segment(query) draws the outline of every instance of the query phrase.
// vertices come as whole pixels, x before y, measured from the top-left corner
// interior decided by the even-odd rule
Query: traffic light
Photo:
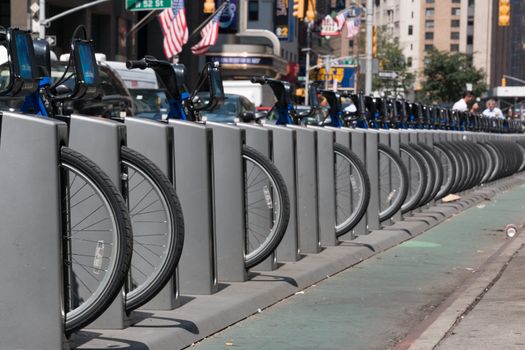
[[[312,22],[315,20],[316,14],[316,0],[306,0],[308,1],[308,5],[306,15],[307,20],[311,22]]]
[[[509,26],[510,24],[510,0],[499,0],[499,6],[498,25],[501,26]]]
[[[299,18],[299,19],[303,19],[305,14],[305,10],[304,1],[306,0],[293,0],[293,16]]]
[[[377,54],[377,28],[375,25],[373,28],[372,46],[372,56],[375,58]]]
[[[210,13],[210,14],[215,12],[215,0],[205,0],[204,6],[203,8],[203,12],[206,13]]]

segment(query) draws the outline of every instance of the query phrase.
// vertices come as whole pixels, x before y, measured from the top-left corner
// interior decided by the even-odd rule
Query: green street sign
[[[126,0],[126,10],[131,11],[142,11],[170,8],[172,4],[171,5],[171,0]]]

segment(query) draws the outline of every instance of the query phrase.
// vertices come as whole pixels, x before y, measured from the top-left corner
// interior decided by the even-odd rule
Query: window
[[[460,0],[452,0],[452,3],[459,3],[462,1]]]
[[[251,21],[258,21],[259,19],[259,15],[258,17],[259,11],[259,1],[257,0],[250,0],[248,4],[248,20]]]
[[[424,46],[424,50],[427,51],[432,49],[433,47],[433,45],[431,44],[427,44]]]
[[[408,57],[407,60],[407,65],[408,67],[412,67],[412,57]]]
[[[349,40],[349,47],[352,48],[354,47],[354,40]]]
[[[451,20],[451,27],[459,27],[460,25],[460,20]]]
[[[408,35],[413,35],[413,25],[409,25],[408,28]]]
[[[460,33],[458,32],[451,32],[451,39],[459,39],[460,35]]]
[[[411,42],[410,47],[411,52],[413,49],[413,45]]]
[[[450,51],[455,52],[459,51],[459,45],[457,44],[451,44],[450,47]]]
[[[473,43],[473,35],[468,35],[467,38],[467,45],[472,45]]]
[[[433,3],[436,1],[432,0],[427,0],[424,2],[429,3]]]
[[[460,14],[460,8],[452,8],[451,11],[451,15],[454,16],[459,16]]]
[[[425,28],[434,28],[434,20],[425,20]]]
[[[425,39],[428,40],[433,40],[434,36],[434,33],[432,32],[425,32]]]
[[[414,13],[412,10],[411,15],[412,20],[414,17]]]
[[[428,8],[426,9],[425,10],[425,16],[434,16],[434,8]]]

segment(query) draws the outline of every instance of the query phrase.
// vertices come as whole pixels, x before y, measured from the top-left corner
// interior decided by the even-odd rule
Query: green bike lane
[[[326,279],[192,346],[198,350],[231,349],[383,349],[391,348],[424,319],[471,276],[490,257],[505,243],[504,226],[509,223],[521,224],[525,219],[525,184],[495,197],[489,202],[483,202],[465,211],[418,236]]]

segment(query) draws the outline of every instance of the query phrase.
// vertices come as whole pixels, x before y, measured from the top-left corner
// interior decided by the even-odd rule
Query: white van
[[[119,78],[128,91],[133,100],[133,115],[139,117],[158,120],[167,118],[168,108],[168,104],[166,94],[164,90],[160,88],[155,72],[149,68],[142,70],[138,69],[130,70],[126,68],[126,64],[122,62],[100,60],[97,64],[108,68]]]

